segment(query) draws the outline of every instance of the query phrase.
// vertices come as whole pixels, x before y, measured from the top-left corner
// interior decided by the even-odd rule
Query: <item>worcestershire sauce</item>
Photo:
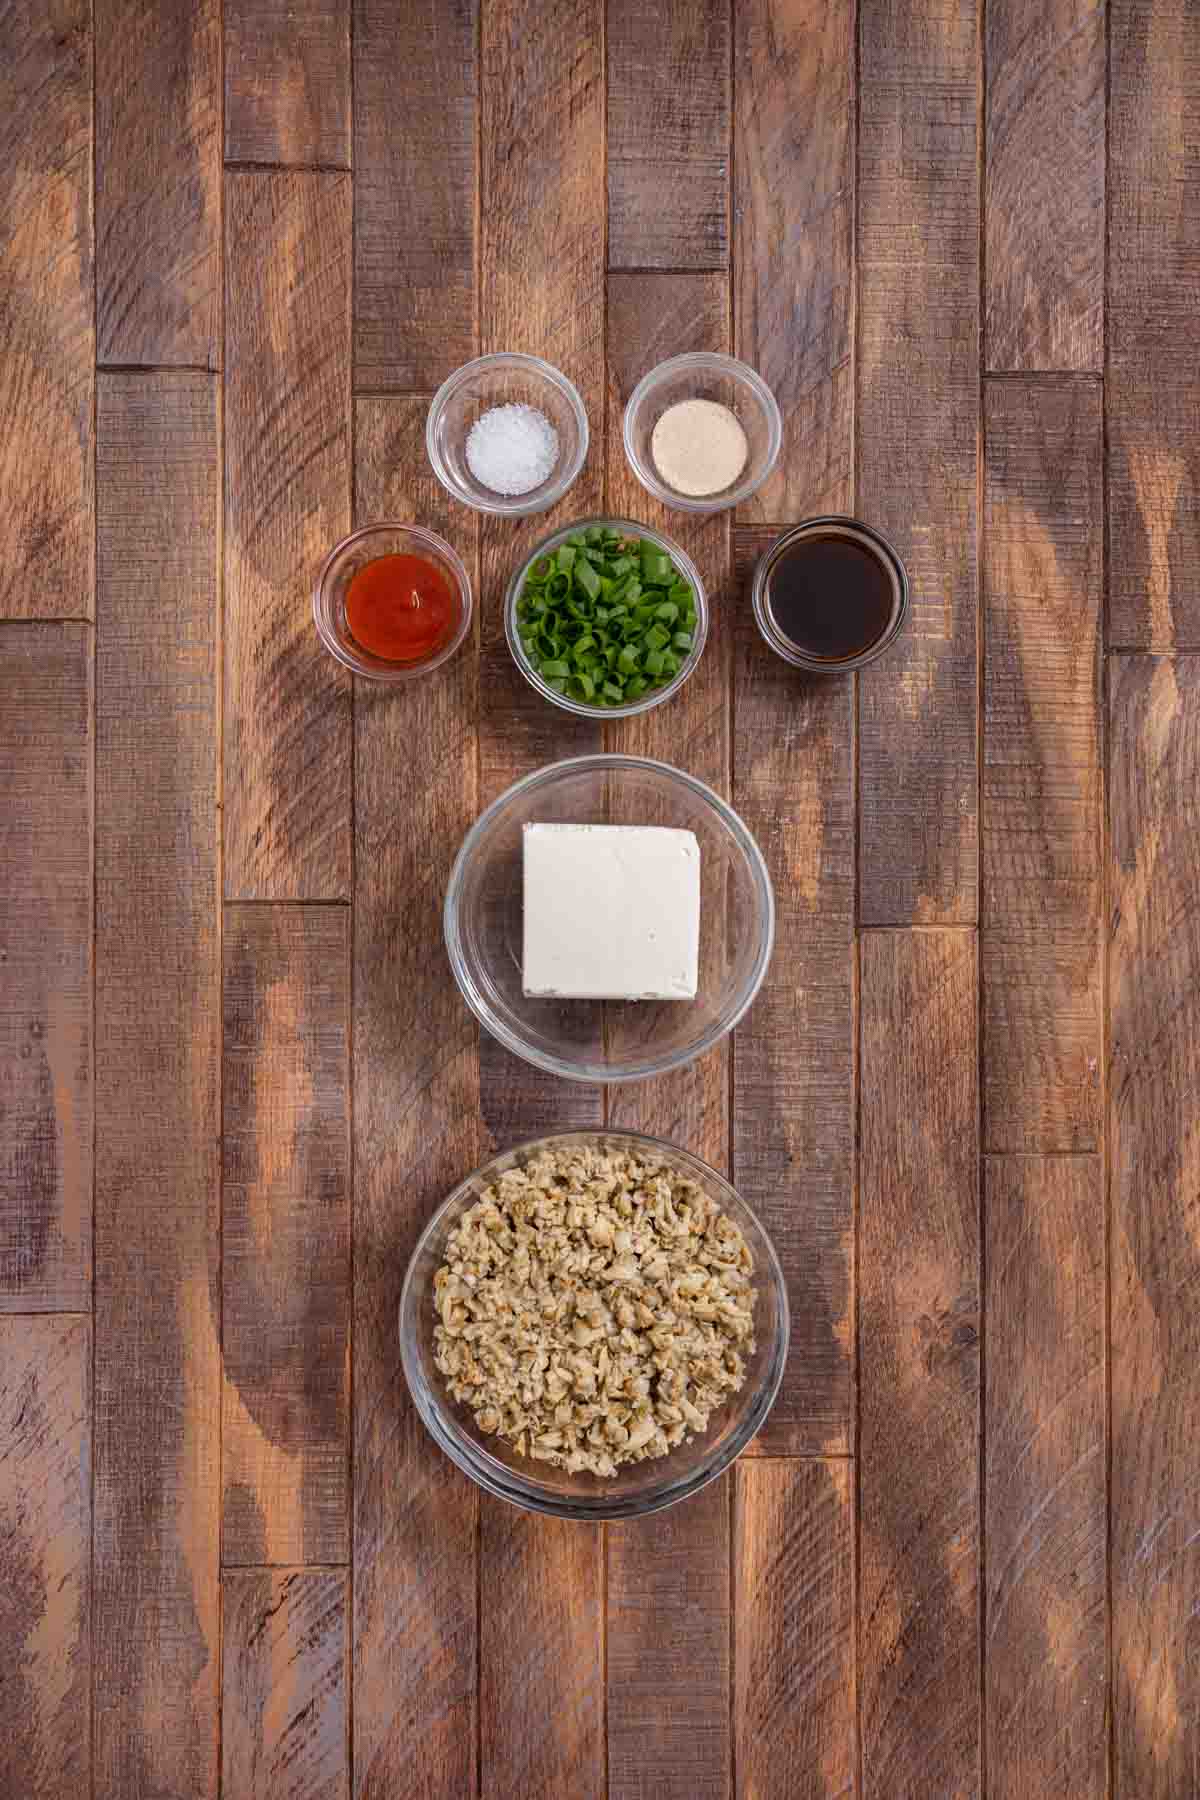
[[[892,618],[897,596],[893,577],[882,556],[858,539],[839,534],[835,526],[827,533],[801,537],[778,557],[770,573],[765,602],[780,634],[806,656],[834,664],[861,655],[882,637]]]

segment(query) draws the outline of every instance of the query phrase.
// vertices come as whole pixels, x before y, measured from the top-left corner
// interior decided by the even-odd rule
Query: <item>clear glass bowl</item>
[[[532,1511],[586,1522],[648,1515],[689,1497],[723,1472],[747,1446],[767,1418],[782,1380],[789,1342],[789,1308],[783,1273],[770,1239],[750,1208],[723,1177],[686,1151],[634,1132],[606,1131],[559,1134],[530,1142],[495,1157],[461,1183],[439,1207],[417,1244],[406,1275],[398,1311],[402,1366],[419,1415],[436,1443],[457,1466],[490,1494]],[[519,1456],[509,1444],[480,1433],[469,1410],[449,1397],[434,1361],[433,1281],[450,1234],[466,1211],[501,1173],[543,1148],[583,1145],[654,1154],[699,1184],[741,1228],[754,1260],[756,1349],[748,1359],[746,1382],[712,1417],[707,1432],[662,1458],[621,1466],[613,1478],[571,1473]]]
[[[513,574],[506,593],[504,617],[508,645],[519,670],[533,688],[553,704],[580,717],[604,720],[626,717],[649,711],[675,694],[694,671],[705,646],[709,623],[707,599],[701,575],[689,556],[667,536],[646,525],[624,519],[599,516],[582,519],[553,531],[540,541]],[[517,627],[517,602],[530,567],[540,558],[547,555],[572,536],[593,526],[607,527],[630,536],[649,539],[667,554],[692,586],[696,596],[697,623],[692,647],[674,678],[625,705],[598,707],[556,691],[541,677],[526,655]]]
[[[644,488],[669,507],[697,513],[710,513],[732,508],[751,496],[766,480],[778,460],[782,442],[782,417],[773,393],[761,376],[746,363],[718,353],[692,352],[676,356],[657,365],[636,385],[623,416],[623,440],[627,460]],[[651,439],[658,420],[669,407],[690,399],[709,399],[730,408],[742,426],[748,442],[748,459],[736,483],[712,495],[683,495],[665,482],[652,458]]]
[[[626,754],[597,754],[568,760],[537,770],[514,784],[487,808],[465,838],[449,878],[444,911],[445,938],[453,972],[466,1001],[486,1029],[515,1054],[552,1074],[582,1082],[619,1082],[643,1079],[686,1064],[721,1040],[748,1010],[767,971],[774,937],[774,898],[767,867],[757,844],[735,812],[704,783],[667,764]],[[530,822],[658,825],[693,830],[700,846],[701,902],[698,992],[693,1001],[566,1000],[525,996],[522,991],[523,826]]]
[[[382,683],[402,683],[439,667],[455,653],[469,630],[472,613],[472,592],[468,572],[451,545],[424,527],[395,523],[383,523],[362,528],[335,545],[322,566],[313,594],[313,619],[324,646],[336,659],[360,675]],[[458,611],[450,637],[434,653],[418,661],[399,663],[374,656],[351,636],[346,622],[346,594],[357,570],[379,557],[394,554],[416,555],[436,565],[446,575],[458,600]]]
[[[536,356],[517,353],[494,353],[472,360],[455,371],[436,392],[427,415],[426,444],[430,463],[439,481],[457,501],[485,513],[514,517],[539,513],[552,507],[574,483],[586,459],[589,437],[586,412],[577,389],[560,371]],[[466,441],[472,427],[483,413],[505,404],[526,404],[542,412],[558,434],[558,460],[547,480],[519,495],[504,495],[478,482],[466,462]]]

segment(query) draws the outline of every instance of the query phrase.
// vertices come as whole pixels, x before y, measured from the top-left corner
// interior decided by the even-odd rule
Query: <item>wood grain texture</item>
[[[531,1796],[570,1796],[572,1800],[598,1800],[605,1793],[603,1704],[604,1670],[600,1635],[597,1629],[603,1527],[538,1517],[485,1497],[481,1502],[481,1652],[482,1792],[492,1800],[531,1800]]]
[[[853,686],[848,681],[805,676],[774,655],[759,636],[745,595],[755,559],[774,534],[764,529],[735,530],[738,604],[734,701],[734,804],[765,855],[776,896],[776,936],[772,961],[759,996],[734,1036],[733,1179],[772,1235],[789,1285],[792,1339],[789,1363],[779,1398],[755,1445],[776,1454],[844,1452],[852,1447],[854,1056],[853,1025],[854,853]]]
[[[97,353],[101,363],[217,366],[220,323],[220,0],[95,0],[96,102],[95,124]]]
[[[979,424],[979,180],[977,138],[978,9],[937,0],[884,0],[863,12],[861,35],[861,124],[858,201],[859,341],[856,511],[890,537],[905,561],[911,585],[909,616],[896,646],[860,677],[860,920],[865,924],[973,922],[977,915],[977,472]]]
[[[1106,1489],[1104,1338],[1105,1210],[1101,1162],[1096,1157],[1023,1156],[985,1159],[986,1272],[985,1509],[987,1525],[985,1674],[988,1792],[1000,1796],[1104,1796],[1107,1790]]]
[[[228,1571],[222,1579],[222,1792],[239,1800],[349,1800],[347,1680],[347,1577],[342,1572],[297,1570]]]
[[[431,391],[475,352],[476,131],[478,0],[354,0],[355,376],[360,391],[385,388]],[[506,348],[527,347],[519,334]]]
[[[93,1134],[92,1045],[92,633],[86,624],[0,624],[0,1013],[0,1310],[87,1310],[91,1302]]]
[[[356,883],[354,900],[355,1250],[354,1391],[354,1784],[358,1800],[459,1800],[477,1787],[476,1491],[431,1442],[414,1411],[401,1370],[396,1322],[401,1283],[416,1238],[436,1204],[487,1154],[479,1116],[477,1027],[459,996],[441,946],[441,905],[452,861],[478,809],[476,759],[478,656],[474,635],[441,670],[396,692],[361,683],[356,708]],[[454,505],[435,480],[424,453],[425,401],[401,397],[362,400],[356,408],[356,518],[420,518],[453,543],[474,578],[477,567],[475,515]]]
[[[861,1156],[859,1248],[860,1438],[859,1668],[864,1796],[975,1794],[980,1782],[979,1559],[979,1359],[980,1287],[976,942],[972,932],[867,932],[861,937]]]
[[[335,1563],[349,1556],[350,1212],[350,918],[342,907],[227,907],[223,934],[222,1287],[223,1325],[222,1558],[223,1564]]]
[[[98,564],[96,680],[96,1324],[95,1631],[104,1649],[95,1669],[95,1789],[97,1800],[157,1800],[166,1793],[212,1800],[217,1790],[220,1318],[218,1157],[220,1002],[217,777],[218,424],[216,382],[203,374],[103,375],[98,386]]]
[[[290,165],[315,164],[348,167],[351,147],[350,68],[350,0],[224,0],[225,155],[228,160]]]
[[[670,702],[634,718],[614,721],[603,729],[606,749],[661,760],[689,771],[728,799],[731,781],[729,710],[733,593],[729,517],[670,513],[641,487],[624,456],[620,429],[624,406],[642,373],[670,354],[694,350],[728,350],[728,280],[715,274],[634,273],[610,275],[608,290],[606,445],[606,511],[611,515],[645,522],[667,533],[692,558],[704,583],[710,610],[709,636],[702,658],[685,686]],[[727,1042],[688,1067],[661,1078],[614,1087],[609,1092],[609,1124],[647,1131],[684,1145],[727,1172],[729,1148],[729,1046]],[[608,1009],[609,1042],[615,1046],[646,1031],[651,1008],[641,1005]],[[701,958],[717,963],[724,949],[714,906],[706,928]]]
[[[727,1475],[684,1504],[646,1519],[614,1524],[608,1528],[607,1595],[607,1696],[608,1794],[611,1800],[724,1800],[730,1792],[731,1752],[730,1663],[730,1479]]]
[[[0,1793],[24,1800],[62,1800],[91,1792],[91,1746],[90,1515],[91,1511],[90,1332],[86,1318],[0,1318],[0,1628],[5,1672],[0,1684]]]
[[[1105,0],[994,0],[986,7],[985,243],[985,367],[990,370],[1099,370],[1103,368],[1105,193]]]
[[[481,528],[481,675],[478,743],[482,804],[537,765],[601,747],[601,731],[546,704],[519,676],[503,638],[502,601],[507,581],[522,554],[555,525],[601,511],[604,474],[605,79],[600,0],[498,0],[483,11],[481,45],[481,265],[489,276],[480,293],[481,350],[519,348],[541,355],[565,373],[580,391],[593,432],[587,465],[568,497],[552,512],[516,522],[485,520]],[[480,1697],[482,1790],[492,1800],[521,1800],[542,1792],[586,1800],[604,1791],[602,1534],[597,1528],[523,1516],[486,1497],[480,1502]],[[485,1125],[497,1145],[511,1145],[542,1130],[602,1124],[603,1092],[599,1087],[566,1084],[528,1068],[485,1035],[480,1044],[480,1103]]]
[[[735,1710],[738,1792],[752,1800],[829,1800],[856,1792],[853,1558],[853,1466],[848,1461],[745,1461],[736,1469],[734,1575],[738,1619]]]
[[[1200,646],[1200,442],[1196,430],[1194,398],[1200,378],[1200,341],[1194,328],[1197,270],[1200,265],[1200,21],[1191,0],[1160,0],[1151,8],[1132,0],[1111,0],[1110,62],[1107,424],[1108,428],[1109,632],[1111,645],[1137,647]]]
[[[648,1520],[613,1525],[608,1532],[607,1683],[608,1790],[612,1800],[697,1800],[728,1795],[730,1778],[729,1618],[729,1488],[722,1480],[682,1507]],[[712,624],[704,655],[688,683],[669,704],[605,728],[606,747],[682,766],[728,797],[730,789],[729,674],[731,582],[729,519],[669,514],[637,483],[621,448],[621,416],[640,374],[671,353],[728,348],[728,280],[715,274],[611,274],[608,286],[606,449],[606,512],[663,528],[694,559],[709,598]],[[608,1094],[608,1121],[613,1127],[646,1131],[685,1146],[727,1174],[729,1162],[729,1047],[727,1041],[696,1062],[665,1077],[613,1087]],[[607,1021],[610,1045],[647,1029],[640,1008],[611,1007]],[[722,940],[714,905],[704,928],[702,960],[721,958]],[[670,210],[669,192],[661,188],[657,200],[664,215]]]
[[[1100,847],[1102,734],[1100,715],[1103,555],[1102,398],[1098,384],[1065,379],[1061,383],[989,382],[985,390],[984,546],[983,582],[985,627],[982,816],[983,1081],[986,1148],[1002,1151],[1084,1150],[1100,1143],[1101,1083]]]
[[[41,0],[12,0],[0,18],[0,416],[6,421],[0,453],[0,531],[7,550],[0,579],[0,618],[93,617],[93,240],[91,154],[91,9],[86,0],[63,0],[51,9]]]
[[[502,0],[483,13],[481,86],[481,265],[489,275],[480,295],[480,349],[487,352],[517,347],[544,357],[574,381],[589,416],[592,442],[585,468],[567,497],[549,513],[517,521],[484,519],[481,524],[481,700],[479,721],[480,805],[535,767],[602,748],[602,728],[554,709],[529,687],[515,667],[503,633],[503,598],[511,572],[539,539],[558,525],[602,511],[605,464],[604,352],[605,236],[603,9],[596,0],[572,0],[564,8],[545,0]],[[565,1084],[522,1063],[485,1034],[480,1046],[482,1110],[493,1140],[506,1146],[545,1130],[600,1125],[604,1099],[599,1087]],[[580,1028],[592,1038],[591,1012]]]
[[[721,0],[670,0],[666,6],[651,9],[634,0],[612,0],[606,20],[607,70],[608,262],[610,269],[724,269],[728,263],[730,116],[730,8]],[[681,353],[684,345],[676,345],[665,354]]]
[[[226,899],[347,899],[350,885],[351,738],[349,674],[323,648],[313,628],[310,596],[325,555],[350,527],[350,178],[334,172],[235,173],[226,177],[225,588],[224,842]]]
[[[1112,658],[1110,668],[1109,1056],[1111,1255],[1111,1508],[1114,1789],[1150,1800],[1172,1800],[1196,1790],[1200,1717],[1200,1450],[1195,1433],[1194,1369],[1200,1356],[1200,1317],[1195,1302],[1200,1269],[1195,1213],[1200,1148],[1196,1096],[1200,1089],[1200,850],[1195,809],[1200,783],[1200,660],[1136,656]]]
[[[783,413],[784,441],[778,466],[763,487],[737,510],[739,521],[792,521],[822,513],[853,511],[853,287],[855,6],[852,0],[749,0],[735,7],[734,293],[738,356],[760,371],[774,392]]]

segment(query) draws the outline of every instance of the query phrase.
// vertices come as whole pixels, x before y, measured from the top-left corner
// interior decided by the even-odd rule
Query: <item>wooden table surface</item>
[[[1200,7],[1185,1],[799,0],[519,0],[10,0],[0,11],[0,1763],[2,1799],[667,1800],[1200,1795],[1200,595]],[[529,1517],[480,1496],[427,1440],[403,1389],[394,1321],[406,1255],[436,1200],[486,1155],[545,1129],[607,1122],[660,1132],[727,1170],[772,1230],[790,1281],[794,1333],[784,1391],[765,1431],[729,1477],[653,1521],[599,1529]],[[729,794],[770,861],[780,921],[770,978],[736,1037],[679,1075],[606,1093],[541,1077],[477,1032],[441,948],[440,904],[452,855],[479,809],[522,772],[603,745],[669,759]],[[664,524],[696,558],[714,598],[714,630],[698,674],[670,706],[600,730],[548,708],[515,675],[501,629],[501,589],[521,549],[552,524],[606,508]],[[542,353],[579,385],[593,433],[585,472],[552,518],[487,521],[447,501],[422,448],[428,396],[459,362],[499,348]],[[443,672],[400,693],[356,685],[318,647],[308,601],[319,559],[355,522],[416,517],[451,539],[478,579],[478,633]],[[652,363],[688,348],[734,351],[772,383],[787,423],[777,472],[733,518],[664,515],[633,480],[620,447],[623,399]],[[744,577],[778,525],[824,511],[857,512],[896,539],[915,585],[902,642],[860,679],[804,679],[757,638]]]

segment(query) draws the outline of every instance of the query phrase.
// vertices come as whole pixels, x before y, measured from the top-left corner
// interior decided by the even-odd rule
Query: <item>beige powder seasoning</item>
[[[657,421],[652,434],[651,453],[662,481],[681,495],[698,498],[720,492],[735,483],[748,459],[748,444],[744,430],[732,411],[720,403],[700,398],[683,401],[668,408]]]

